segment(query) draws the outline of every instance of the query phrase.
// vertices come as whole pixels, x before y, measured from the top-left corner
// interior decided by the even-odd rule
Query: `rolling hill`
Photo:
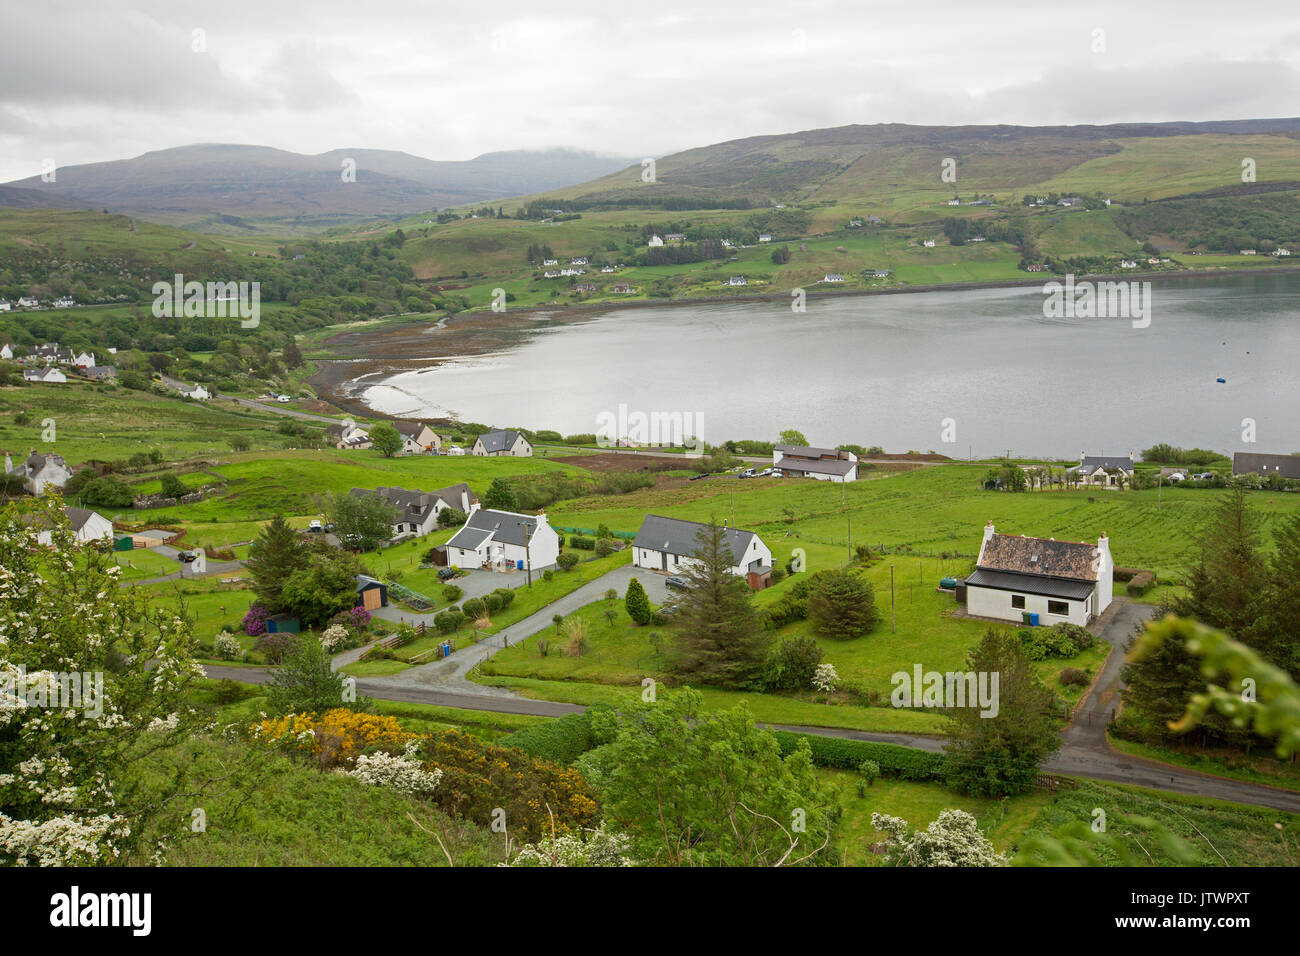
[[[402,216],[457,204],[492,202],[510,196],[551,189],[591,179],[627,165],[628,160],[563,149],[489,153],[465,162],[436,162],[393,150],[340,149],[312,156],[267,147],[223,144],[199,144],[151,152],[129,159],[58,168],[55,182],[43,182],[39,175],[0,186],[0,206],[24,208],[104,209],[171,225],[227,234],[262,232],[299,233],[383,217]],[[345,181],[342,173],[346,160],[355,161],[355,181]]]

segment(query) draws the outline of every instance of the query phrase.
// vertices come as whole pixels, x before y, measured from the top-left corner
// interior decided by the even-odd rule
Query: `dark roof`
[[[382,581],[369,575],[361,574],[357,574],[357,582],[355,590],[359,593],[372,587],[377,586],[381,588],[386,588]]]
[[[979,568],[964,581],[968,588],[972,586],[1073,600],[1084,600],[1095,588],[1095,582],[1067,580],[1039,575]]]
[[[455,485],[429,492],[402,489],[397,487],[380,487],[373,490],[353,488],[350,493],[354,498],[376,493],[398,510],[397,522],[409,521],[422,524],[430,509],[435,507],[438,500],[442,500],[449,506],[462,510],[461,491],[467,492],[471,503],[478,500],[467,484],[462,482]]]
[[[698,533],[708,526],[704,523],[647,514],[633,543],[634,547],[670,553],[679,556],[693,556],[699,547]],[[739,564],[745,555],[756,532],[735,528],[723,528],[723,543],[732,553],[735,564]]]
[[[1085,543],[999,534],[993,534],[985,546],[979,565],[980,569],[1095,582],[1097,578],[1098,552],[1096,546]]]
[[[783,457],[775,467],[783,472],[790,473],[815,473],[845,476],[857,466],[856,462],[846,460],[802,459]]]
[[[447,542],[448,546],[474,550],[490,534],[496,542],[521,546],[534,535],[537,525],[537,517],[498,510],[478,508],[470,515],[464,527]]]
[[[782,453],[782,455],[796,458],[815,459],[829,458],[834,459],[841,459],[845,457],[845,453],[836,449],[807,446],[799,446],[779,444],[774,446],[774,450]]]
[[[480,435],[478,440],[482,442],[485,452],[491,453],[511,449],[520,433],[516,430],[493,430]]]
[[[1078,470],[1093,474],[1098,468],[1107,470],[1118,469],[1131,473],[1135,468],[1133,460],[1126,456],[1083,456],[1080,465],[1076,466],[1074,470]]]
[[[70,506],[65,506],[63,510],[68,519],[71,530],[75,532],[81,530],[92,516],[96,514],[94,511]]]
[[[402,435],[414,438],[418,436],[425,428],[431,428],[426,423],[422,422],[398,421],[393,421],[392,423],[396,430]]]
[[[1243,475],[1253,473],[1262,475],[1278,473],[1287,478],[1300,478],[1300,456],[1281,454],[1249,453],[1235,453],[1233,457],[1233,475]]]

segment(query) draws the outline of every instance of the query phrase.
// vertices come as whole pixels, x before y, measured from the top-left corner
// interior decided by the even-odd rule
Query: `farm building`
[[[482,457],[532,457],[532,447],[523,433],[515,430],[492,430],[478,436],[472,448],[472,455]]]
[[[1279,475],[1284,478],[1300,479],[1300,456],[1285,454],[1235,453],[1233,457],[1233,476],[1240,476],[1254,473],[1263,476]]]
[[[473,568],[489,566],[499,570],[511,567],[519,570],[532,569],[540,570],[555,565],[559,552],[559,539],[544,513],[537,516],[482,508],[473,501],[466,524],[447,542],[446,549],[449,563],[458,567]]]
[[[1084,626],[1105,611],[1112,599],[1114,566],[1107,537],[1103,534],[1095,545],[1084,542],[1059,541],[1053,538],[1034,538],[996,533],[990,521],[985,529],[975,572],[965,580],[967,609],[970,615],[1024,623],[1027,615],[1036,615],[1037,623],[1047,625],[1066,622]]]
[[[675,573],[688,567],[699,547],[698,533],[708,526],[703,523],[647,514],[633,543],[633,565],[644,569]],[[732,573],[745,576],[758,575],[754,580],[762,582],[771,570],[772,555],[770,550],[754,531],[726,527],[723,531],[724,543],[733,556]]]
[[[362,574],[357,577],[356,593],[357,591],[359,605],[367,610],[374,610],[388,605],[388,590],[386,585],[378,579]]]

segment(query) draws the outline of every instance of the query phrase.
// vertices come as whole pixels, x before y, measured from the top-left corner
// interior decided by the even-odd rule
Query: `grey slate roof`
[[[1040,575],[979,568],[966,579],[966,585],[1072,600],[1083,600],[1095,589],[1095,582],[1068,580]]]
[[[703,523],[647,514],[633,543],[633,547],[664,552],[682,557],[693,556],[700,546],[697,537],[700,530],[708,526]],[[723,528],[723,542],[731,552],[734,559],[733,564],[739,564],[743,559],[756,533],[750,531],[732,528]]]
[[[1135,468],[1134,462],[1127,456],[1084,456],[1080,464],[1071,470],[1075,470],[1090,474],[1099,469],[1111,470],[1120,469],[1127,473],[1133,473]]]
[[[471,514],[465,526],[448,542],[448,546],[474,550],[490,535],[499,542],[523,547],[536,531],[537,519],[533,516],[481,508]]]
[[[63,510],[68,519],[70,528],[74,532],[80,531],[85,525],[91,517],[95,515],[94,511],[71,506],[65,506]]]
[[[803,459],[783,457],[775,467],[785,473],[813,473],[843,476],[847,474],[856,467],[857,463],[845,460]]]
[[[402,489],[397,487],[379,487],[372,491],[360,488],[352,488],[350,494],[355,497],[359,497],[370,494],[378,494],[398,510],[397,523],[408,522],[423,523],[429,512],[441,498],[449,506],[462,509],[461,491],[467,492],[471,503],[478,500],[465,482],[459,484],[429,492]]]
[[[775,451],[781,452],[783,456],[806,459],[843,459],[844,453],[836,449],[807,446],[801,446],[778,444],[773,447]]]
[[[1287,478],[1300,478],[1300,456],[1283,454],[1247,453],[1235,453],[1233,457],[1233,476],[1255,473],[1261,475],[1279,474]]]
[[[516,430],[493,430],[480,435],[478,440],[482,443],[485,452],[492,453],[509,450],[514,444],[520,433]]]

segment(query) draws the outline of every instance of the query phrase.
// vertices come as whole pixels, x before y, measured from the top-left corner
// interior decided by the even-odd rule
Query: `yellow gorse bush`
[[[320,716],[301,714],[263,720],[254,725],[254,738],[269,744],[283,744],[315,756],[328,766],[349,762],[369,748],[398,748],[420,735],[402,729],[397,719],[389,716],[366,714],[340,708],[324,712]]]

